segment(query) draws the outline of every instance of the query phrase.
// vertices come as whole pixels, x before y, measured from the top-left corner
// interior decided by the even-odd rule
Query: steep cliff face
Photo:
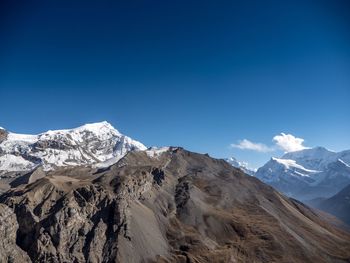
[[[30,259],[25,251],[22,250],[16,243],[16,239],[17,235],[16,235],[18,228],[18,223],[14,211],[4,204],[0,204],[0,231],[1,235],[0,244],[0,262],[30,262]]]
[[[15,234],[8,236],[5,228],[0,228],[0,249],[5,246],[4,261],[12,257],[13,262],[213,262],[290,262],[292,258],[294,262],[347,262],[350,258],[350,235],[324,222],[319,215],[302,204],[287,198],[253,177],[246,175],[223,160],[212,159],[208,156],[189,152],[179,148],[169,148],[155,151],[130,152],[117,163],[107,168],[95,169],[80,167],[61,169],[47,172],[46,177],[38,178],[30,184],[19,185],[0,197],[0,205],[11,213],[11,223]]]

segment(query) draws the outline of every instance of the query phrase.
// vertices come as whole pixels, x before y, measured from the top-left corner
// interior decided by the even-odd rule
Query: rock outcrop
[[[16,243],[16,241],[18,226],[16,215],[12,209],[3,204],[0,204],[0,231],[1,235],[0,244],[0,262],[30,262],[30,258],[28,256]]]

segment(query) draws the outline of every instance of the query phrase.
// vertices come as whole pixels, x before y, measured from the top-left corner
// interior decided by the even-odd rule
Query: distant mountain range
[[[105,167],[112,165],[131,150],[147,150],[145,145],[122,134],[107,122],[98,122],[100,123],[86,124],[78,128],[70,129],[49,131],[36,135],[18,134],[0,128],[0,178],[14,178],[29,172],[40,166],[45,172],[59,167],[66,167],[88,165],[88,166]],[[279,158],[273,158],[256,171],[249,169],[247,163],[241,162],[232,157],[225,160],[233,166],[236,167],[270,185],[289,196],[301,200],[308,200],[320,197],[329,198],[338,192],[345,186],[350,183],[350,151],[334,152],[321,147],[287,153]]]
[[[322,147],[315,147],[298,151],[286,153],[282,157],[278,158],[273,157],[264,165],[255,171],[248,168],[246,163],[237,161],[234,157],[224,159],[233,166],[239,168],[248,174],[256,177],[287,195],[294,198],[305,201],[317,198],[328,198],[334,195],[338,192],[345,186],[350,184],[350,150],[346,150],[341,152],[334,152]]]
[[[264,182],[274,187],[289,196],[301,200],[308,200],[320,197],[325,198],[331,197],[338,192],[345,186],[350,184],[350,150],[339,152],[330,151],[322,147],[314,147],[316,148],[306,149],[299,151],[287,153],[280,158],[273,158],[255,172],[255,176]]]
[[[350,230],[350,184],[349,184],[335,195],[329,198],[318,198],[311,200],[307,201],[306,203],[311,206],[322,210],[334,215],[340,219],[347,224],[348,224]]]
[[[248,174],[254,176],[290,197],[297,199],[313,207],[324,211],[334,215],[350,226],[350,150],[339,152],[334,152],[322,147],[316,147],[288,153],[279,158],[272,158],[255,172],[246,168],[245,164],[236,160],[235,158],[226,159],[227,162]]]

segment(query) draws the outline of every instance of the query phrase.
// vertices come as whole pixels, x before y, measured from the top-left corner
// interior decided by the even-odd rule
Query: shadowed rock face
[[[7,221],[14,228],[10,237],[4,228],[0,228],[0,262],[10,259],[14,262],[97,262],[297,262],[350,262],[350,235],[334,227],[322,220],[321,216],[301,203],[287,198],[268,186],[234,168],[223,160],[212,159],[208,156],[189,152],[179,148],[171,148],[157,157],[150,157],[144,152],[130,152],[116,164],[107,169],[100,170],[78,167],[53,171],[29,184],[17,186],[0,197],[0,209],[4,209],[11,214]]]
[[[0,248],[0,262],[28,262],[31,260],[28,256],[16,243],[16,233],[18,229],[18,225],[15,214],[12,209],[3,204],[0,204],[0,231],[1,235]]]

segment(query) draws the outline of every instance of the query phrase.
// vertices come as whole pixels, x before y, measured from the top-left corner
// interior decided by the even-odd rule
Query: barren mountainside
[[[336,194],[330,198],[322,200],[314,200],[314,202],[310,204],[320,209],[336,216],[348,225],[349,229],[350,227],[350,184],[344,188]]]
[[[0,222],[0,262],[185,262],[350,262],[350,235],[323,220],[322,216],[301,203],[286,197],[258,180],[229,165],[226,161],[172,147],[146,151],[131,151],[115,164],[107,168],[71,167],[64,167],[50,171],[37,171],[45,173],[44,177],[32,174],[0,197],[1,218]]]

